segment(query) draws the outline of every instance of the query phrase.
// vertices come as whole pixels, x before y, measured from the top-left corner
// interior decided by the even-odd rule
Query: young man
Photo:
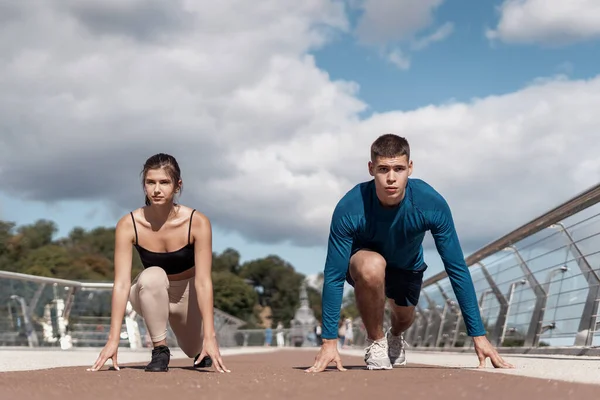
[[[371,160],[368,165],[373,180],[356,185],[337,204],[331,222],[324,276],[322,303],[323,343],[314,363],[306,372],[321,372],[333,361],[339,370],[344,371],[336,345],[337,330],[345,280],[354,287],[357,306],[366,329],[368,346],[366,350],[365,361],[368,369],[388,369],[406,364],[403,334],[412,324],[421,289],[423,273],[427,267],[423,259],[422,241],[427,230],[432,234],[460,306],[469,336],[473,337],[480,368],[485,366],[485,361],[489,356],[495,368],[514,368],[504,361],[486,338],[471,277],[462,252],[449,207],[443,197],[424,181],[409,178],[413,169],[408,141],[391,133],[378,137],[371,147]],[[391,329],[383,333],[383,319],[386,296],[391,307]]]

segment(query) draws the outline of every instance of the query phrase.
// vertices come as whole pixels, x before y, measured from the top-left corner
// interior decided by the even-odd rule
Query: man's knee
[[[370,251],[361,250],[352,256],[350,263],[350,273],[352,278],[356,283],[365,284],[369,286],[380,286],[384,284],[385,280],[386,261],[380,254]]]
[[[415,316],[415,306],[398,306],[394,304],[392,299],[390,303],[392,312],[395,318],[398,323],[408,323],[412,322]]]

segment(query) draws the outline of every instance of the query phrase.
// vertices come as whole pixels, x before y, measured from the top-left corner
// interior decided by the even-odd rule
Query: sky
[[[382,133],[395,133],[409,139],[414,176],[431,184],[449,202],[465,256],[600,181],[600,4],[594,0],[510,0],[484,1],[404,0],[207,1],[175,0],[33,0],[0,4],[0,218],[22,225],[41,219],[55,220],[60,238],[76,227],[114,226],[119,218],[144,203],[139,173],[146,159],[159,151],[175,155],[181,167],[184,186],[181,203],[205,213],[213,224],[213,247],[218,253],[231,246],[241,253],[242,262],[275,253],[309,276],[323,270],[329,224],[336,202],[356,184],[370,179],[367,168],[370,144]],[[424,244],[429,277],[443,268],[429,235]]]

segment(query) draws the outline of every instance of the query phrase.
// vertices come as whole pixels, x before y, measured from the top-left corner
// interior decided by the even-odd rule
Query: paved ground
[[[482,398],[489,400],[508,398],[512,400],[540,398],[547,400],[597,398],[600,391],[600,377],[597,385],[524,377],[518,374],[488,373],[468,367],[414,364],[415,353],[409,366],[391,371],[366,371],[361,357],[344,352],[342,359],[348,371],[343,373],[331,370],[318,374],[307,374],[303,370],[311,365],[316,351],[294,350],[283,350],[237,355],[231,350],[225,358],[226,365],[233,371],[228,374],[220,374],[212,370],[195,370],[190,368],[190,359],[173,359],[169,373],[145,373],[143,368],[148,358],[147,354],[136,352],[143,360],[126,365],[122,362],[120,371],[105,369],[96,373],[86,372],[87,365],[27,371],[0,372],[0,400],[15,400],[25,399],[64,400],[68,395],[79,400],[106,398],[160,400],[201,396],[213,399],[282,399],[343,398],[347,400],[379,398],[386,396],[401,397],[404,392],[411,400],[436,398],[449,399]],[[47,352],[42,358],[52,356],[56,359],[69,356],[63,353]],[[1,351],[0,356],[3,360],[11,351]],[[30,356],[36,357],[40,352],[30,351]],[[95,353],[88,352],[88,357],[94,358]],[[572,362],[564,359],[565,366]],[[440,363],[449,363],[440,358]]]
[[[64,351],[52,348],[0,347],[0,372],[15,371],[24,371],[72,366],[91,366],[95,361],[101,349],[102,348],[74,348]],[[126,348],[120,348],[118,355],[119,364],[142,362],[148,362],[150,359],[150,351],[146,349],[133,350]],[[275,350],[271,348],[253,347],[247,347],[245,348],[225,348],[221,350],[223,357],[233,355],[252,354],[268,352]],[[187,356],[180,350],[175,348],[171,350],[172,358],[184,358]],[[112,361],[108,361],[106,366],[110,366]]]
[[[556,355],[533,355],[501,354],[504,359],[514,365],[515,369],[493,369],[489,360],[487,362],[488,368],[481,371],[485,372],[505,374],[581,383],[600,384],[600,357]],[[433,351],[421,352],[410,351],[410,347],[407,351],[408,362],[426,365],[432,365],[454,367],[474,367],[478,366],[478,360],[474,352],[464,353],[432,352]],[[364,354],[364,350],[343,350],[344,354],[360,356]]]

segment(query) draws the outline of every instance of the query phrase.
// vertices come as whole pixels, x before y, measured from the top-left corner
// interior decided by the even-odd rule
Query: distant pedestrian
[[[279,347],[284,347],[285,343],[284,333],[283,329],[284,329],[283,325],[280,321],[277,326],[277,331],[276,335],[277,345]]]
[[[273,331],[272,333],[272,329],[269,325],[265,330],[265,337],[264,346],[268,347],[271,346]]]

